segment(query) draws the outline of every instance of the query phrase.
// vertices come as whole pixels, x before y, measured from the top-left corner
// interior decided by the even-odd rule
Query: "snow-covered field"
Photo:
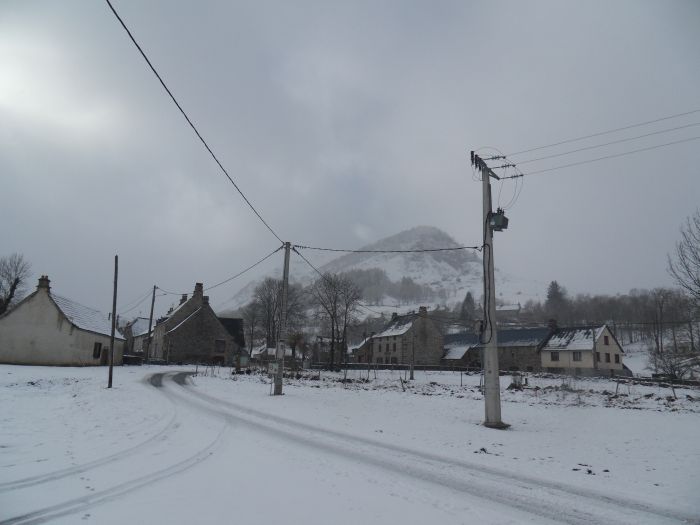
[[[188,379],[184,367],[123,367],[115,369],[115,389],[106,389],[107,369],[22,367],[1,365],[0,376],[0,523],[293,523],[700,523],[700,424],[700,390],[671,389],[655,386],[617,384],[610,380],[531,377],[525,390],[506,390],[508,377],[502,377],[503,420],[513,425],[506,432],[484,428],[479,376],[445,372],[416,372],[416,380],[402,386],[399,372],[350,372],[344,384],[339,374],[323,373],[286,381],[284,397],[271,397],[269,379],[259,375],[231,377],[226,369]]]

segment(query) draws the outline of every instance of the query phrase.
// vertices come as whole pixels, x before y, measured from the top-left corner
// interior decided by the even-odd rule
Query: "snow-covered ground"
[[[445,372],[416,372],[416,380],[402,385],[399,372],[350,372],[344,384],[339,374],[320,373],[285,382],[285,396],[271,397],[268,377],[257,375],[231,377],[226,369],[188,379],[182,367],[123,367],[115,369],[115,388],[106,390],[107,372],[105,368],[54,368],[0,365],[0,523],[274,523],[669,523],[700,523],[700,447],[696,444],[700,420],[700,390],[676,389],[676,400],[668,388],[595,379],[564,380],[554,377],[529,377],[525,390],[507,390],[508,377],[502,377],[503,420],[513,425],[506,432],[484,428],[479,376]]]

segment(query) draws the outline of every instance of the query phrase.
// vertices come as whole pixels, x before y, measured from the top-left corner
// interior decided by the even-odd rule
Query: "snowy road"
[[[170,410],[143,441],[83,464],[0,483],[0,524],[75,523],[77,519],[99,523],[223,523],[238,515],[240,523],[263,523],[284,518],[290,523],[358,523],[426,523],[521,523],[628,524],[699,523],[697,516],[619,496],[614,498],[593,490],[426,452],[297,421],[214,396],[191,384],[187,372],[155,373],[144,379],[151,395],[165,397]]]

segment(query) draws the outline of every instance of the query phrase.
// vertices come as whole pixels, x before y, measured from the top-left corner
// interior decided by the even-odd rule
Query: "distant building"
[[[505,304],[496,306],[497,316],[498,323],[507,325],[510,324],[516,324],[520,321],[521,313],[521,306],[519,302],[515,304]]]
[[[39,280],[37,289],[0,318],[0,363],[34,365],[85,366],[108,364],[111,328],[111,320],[103,313],[51,292],[49,276],[42,276]],[[124,339],[119,333],[115,331],[114,364],[121,365]]]
[[[124,354],[133,355],[143,355],[148,333],[149,322],[149,318],[138,317],[128,323],[127,323],[123,330],[123,334],[126,340]]]
[[[523,328],[502,328],[497,331],[497,341],[499,369],[505,371],[516,371],[545,372],[565,374],[594,376],[599,375],[630,375],[623,363],[624,352],[607,325],[588,327],[559,328],[554,325],[549,327]],[[483,345],[476,334],[463,333],[446,335],[442,363],[447,366],[460,366],[480,369],[483,365]]]
[[[430,318],[426,307],[420,306],[418,313],[413,312],[405,315],[393,314],[392,318],[384,329],[370,338],[363,350],[358,355],[358,362],[368,362],[378,364],[409,364],[413,363],[417,365],[439,365],[443,354],[443,336],[436,323]],[[363,361],[359,361],[360,356],[365,356]]]
[[[209,297],[203,295],[203,283],[196,283],[192,297],[188,299],[186,294],[182,295],[179,305],[158,322],[153,330],[153,347],[150,353],[152,359],[175,363],[219,363],[229,365],[234,364],[234,357],[240,350],[235,338],[218,318],[209,304]]]
[[[536,327],[534,328],[502,328],[497,331],[498,362],[500,370],[537,372],[541,370],[540,350],[551,333],[551,329],[544,327]],[[445,353],[443,359],[443,364],[454,366],[465,366],[471,368],[482,368],[484,345],[479,342],[479,336],[475,334],[453,334],[445,336]]]

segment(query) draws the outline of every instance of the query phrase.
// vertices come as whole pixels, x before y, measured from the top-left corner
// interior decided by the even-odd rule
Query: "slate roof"
[[[605,328],[605,325],[595,327],[565,328],[558,329],[549,339],[543,349],[559,351],[570,351],[593,350],[594,346],[594,341],[598,339]]]
[[[449,360],[459,360],[463,358],[466,353],[472,346],[456,344],[447,348],[446,352],[442,359]]]
[[[51,292],[50,297],[59,309],[74,326],[80,329],[107,336],[111,336],[111,320],[104,314],[98,310],[82,305],[72,300]],[[115,339],[125,340],[119,333],[115,331]]]
[[[236,343],[240,348],[245,349],[245,341],[243,325],[243,319],[239,318],[233,318],[217,317],[217,318],[227,331],[233,338]]]
[[[263,356],[273,357],[274,358],[276,354],[276,348],[267,348],[266,345],[262,345],[253,349],[253,357],[259,358]],[[285,357],[292,357],[292,352],[291,348],[287,347],[285,349]],[[300,353],[297,353],[297,357],[301,355]]]
[[[532,328],[507,328],[499,329],[497,333],[497,339],[498,347],[537,347],[542,345],[546,340],[550,333],[550,329],[545,327],[536,327]],[[478,335],[471,333],[445,334],[444,341],[444,347],[448,349],[464,347],[469,348],[482,347]]]
[[[398,336],[404,334],[412,327],[413,321],[417,318],[418,314],[412,312],[411,314],[401,315],[394,318],[389,322],[382,332],[375,334],[374,338]]]
[[[348,346],[348,352],[352,352],[356,351],[360,349],[367,343],[372,339],[372,336],[368,336],[359,343],[352,345]]]

